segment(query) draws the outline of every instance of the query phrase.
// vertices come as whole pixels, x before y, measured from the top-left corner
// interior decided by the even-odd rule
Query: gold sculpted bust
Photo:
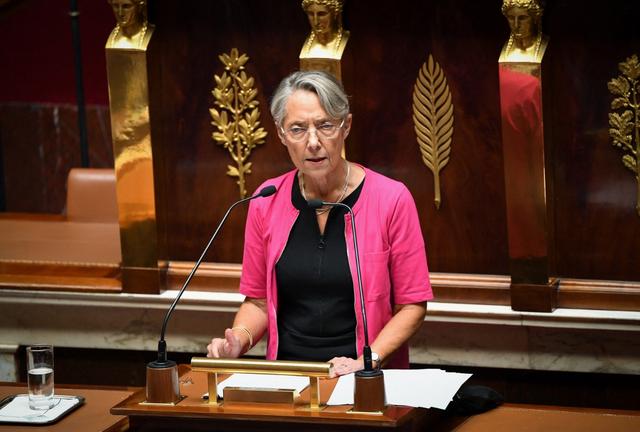
[[[538,0],[503,0],[502,12],[509,24],[510,30],[510,35],[509,39],[502,50],[499,61],[502,62],[531,62],[540,63],[548,42],[548,38],[542,34],[541,24],[543,11],[543,8]]]
[[[344,30],[342,26],[342,14],[343,0],[302,0],[302,7],[308,18],[311,27],[311,31],[304,44],[300,53],[300,58],[314,58],[341,59],[343,53],[349,37],[349,32]]]
[[[147,0],[107,0],[113,10],[117,22],[116,26],[109,36],[107,43],[106,48],[125,49],[146,50],[154,26],[148,25],[146,9],[147,5]]]

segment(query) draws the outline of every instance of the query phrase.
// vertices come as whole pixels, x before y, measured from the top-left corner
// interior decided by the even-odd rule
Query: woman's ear
[[[346,139],[349,134],[351,127],[352,119],[352,115],[353,114],[349,113],[345,120],[345,122],[343,126],[344,132],[344,139]]]
[[[282,144],[286,146],[285,138],[282,132],[282,130],[280,126],[276,123],[274,123],[275,125],[276,131],[279,138]]]

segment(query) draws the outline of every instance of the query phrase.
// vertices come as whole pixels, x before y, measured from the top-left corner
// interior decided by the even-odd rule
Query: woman
[[[353,208],[357,229],[370,340],[376,366],[408,367],[407,339],[420,327],[426,313],[426,301],[432,298],[423,239],[414,201],[404,185],[342,158],[341,153],[352,122],[347,96],[337,80],[324,71],[295,72],[283,80],[273,96],[271,110],[279,135],[296,169],[266,182],[262,186],[273,185],[279,190],[273,198],[252,201],[247,220],[240,291],[246,297],[237,314],[232,328],[225,330],[225,338],[214,338],[208,346],[208,357],[239,357],[264,335],[268,334],[267,358],[327,361],[333,362],[336,375],[342,375],[362,369],[363,329],[350,217],[342,208],[325,207],[315,210],[308,207],[307,200],[318,199],[329,202],[343,202]]]

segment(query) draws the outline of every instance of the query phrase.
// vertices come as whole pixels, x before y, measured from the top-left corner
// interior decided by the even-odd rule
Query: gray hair
[[[303,90],[315,93],[318,97],[321,106],[332,119],[345,119],[349,113],[349,105],[348,98],[341,83],[332,75],[323,71],[299,71],[291,74],[282,80],[271,99],[270,110],[276,124],[282,126],[286,113],[286,105],[289,97],[297,90]]]

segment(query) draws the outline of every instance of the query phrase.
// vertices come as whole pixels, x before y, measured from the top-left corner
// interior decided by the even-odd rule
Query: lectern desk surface
[[[145,400],[144,391],[136,393],[126,400],[111,409],[112,414],[129,416],[131,431],[203,431],[207,430],[226,431],[369,431],[383,430],[404,431],[422,431],[441,415],[427,409],[393,406],[388,406],[382,415],[356,414],[348,413],[352,406],[342,406],[322,407],[317,412],[308,408],[309,395],[307,389],[303,391],[293,407],[274,407],[267,404],[235,404],[231,406],[212,406],[201,397],[207,390],[207,380],[206,373],[192,371],[188,368],[181,368],[180,387],[181,394],[187,397],[174,406],[139,404]],[[321,403],[325,405],[337,380],[320,380],[320,389]]]

